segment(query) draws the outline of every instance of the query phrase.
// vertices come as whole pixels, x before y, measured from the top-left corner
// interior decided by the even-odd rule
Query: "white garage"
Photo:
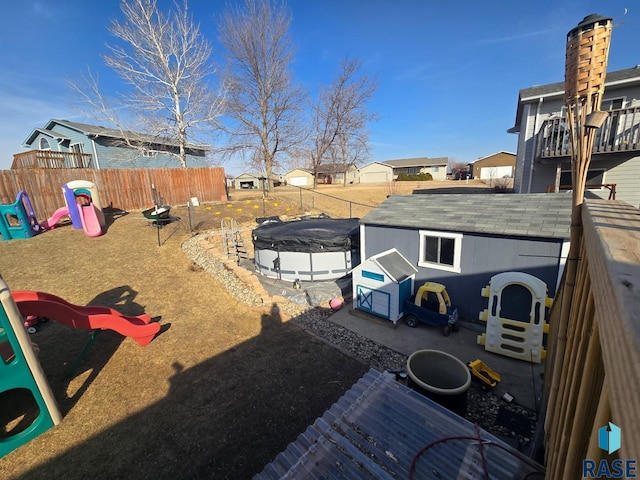
[[[290,178],[288,183],[291,185],[296,186],[304,186],[308,185],[308,178],[305,176],[302,176],[298,177],[292,177]]]
[[[362,167],[359,172],[359,179],[360,183],[385,183],[393,180],[393,169],[391,166],[383,164],[379,162],[373,162]]]
[[[513,167],[511,166],[495,166],[493,167],[485,167],[481,168],[480,173],[480,179],[486,180],[507,177],[512,177]]]
[[[300,168],[296,168],[288,172],[284,176],[284,180],[287,185],[302,187],[313,185],[313,174],[308,170]]]

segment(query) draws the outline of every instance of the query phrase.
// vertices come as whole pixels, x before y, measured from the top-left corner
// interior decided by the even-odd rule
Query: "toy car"
[[[434,326],[443,326],[443,335],[448,336],[452,331],[457,332],[459,329],[457,309],[451,306],[451,302],[445,286],[441,284],[433,282],[426,282],[417,290],[416,295],[404,303],[404,319],[408,326],[413,328],[417,326],[419,322]]]
[[[24,321],[24,325],[27,330],[28,334],[33,334],[37,332],[37,326],[49,320],[46,318],[33,315],[28,315]]]

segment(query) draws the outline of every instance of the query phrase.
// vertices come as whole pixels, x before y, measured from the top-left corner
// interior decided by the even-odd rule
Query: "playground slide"
[[[80,205],[80,215],[83,228],[86,235],[90,237],[97,237],[102,235],[102,230],[97,214],[96,209],[92,203],[87,205]]]
[[[57,209],[51,217],[40,224],[41,228],[46,230],[53,229],[58,222],[59,222],[62,217],[69,215],[69,209],[65,206]]]
[[[83,307],[72,304],[54,295],[42,292],[32,291],[12,291],[11,294],[22,316],[34,315],[51,319],[73,328],[93,330],[94,329],[110,329],[124,336],[132,337],[140,346],[145,346],[150,343],[160,330],[160,323],[152,323],[149,315],[145,314],[133,317],[124,315],[116,310],[107,307],[91,306]]]

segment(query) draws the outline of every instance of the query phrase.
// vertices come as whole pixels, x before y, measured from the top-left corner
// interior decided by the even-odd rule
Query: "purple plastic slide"
[[[92,203],[87,205],[80,205],[80,215],[82,223],[83,229],[86,235],[90,237],[97,237],[102,235],[102,231],[100,223],[97,216],[96,209]]]
[[[40,226],[46,230],[53,229],[58,222],[59,222],[62,217],[69,215],[69,211],[67,207],[62,207],[57,209],[51,217],[43,222]]]

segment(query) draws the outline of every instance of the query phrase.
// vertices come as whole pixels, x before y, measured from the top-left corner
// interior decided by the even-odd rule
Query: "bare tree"
[[[119,129],[126,144],[130,147],[148,153],[165,153],[175,156],[182,167],[187,167],[187,153],[196,141],[195,134],[206,126],[214,125],[221,112],[223,94],[213,91],[211,83],[215,70],[210,61],[212,48],[200,32],[199,25],[194,22],[188,8],[186,0],[181,4],[175,1],[169,13],[165,14],[158,9],[157,0],[123,0],[120,5],[124,17],[124,21],[112,20],[109,30],[121,43],[107,46],[110,53],[103,56],[106,65],[112,69],[132,88],[112,102],[102,92],[97,78],[90,73],[84,78],[84,85],[72,84],[83,100],[95,114],[115,125]],[[175,143],[175,149],[161,149],[160,145]],[[136,136],[130,130],[143,130],[145,135]],[[125,127],[123,116],[128,118],[126,123],[135,127]],[[149,136],[157,138],[157,142],[149,141]]]
[[[343,185],[346,186],[348,181],[348,173],[350,165],[357,165],[370,157],[369,140],[369,134],[368,130],[364,129],[350,136],[339,134],[333,147],[331,157],[334,164],[341,165],[344,172]]]
[[[466,163],[458,161],[452,158],[449,162],[449,168],[456,179],[462,179],[463,174],[465,178],[469,171],[469,165]]]
[[[232,154],[240,152],[248,157],[250,164],[266,173],[271,188],[273,169],[278,166],[282,156],[292,152],[301,140],[303,133],[299,116],[305,96],[303,90],[294,83],[290,67],[294,54],[289,35],[291,17],[284,4],[274,4],[269,0],[246,0],[243,6],[229,6],[219,22],[220,41],[227,49],[228,70],[225,79],[229,90],[226,110],[230,123],[224,127],[229,136],[229,147],[227,151]]]
[[[311,130],[308,149],[311,168],[314,175],[314,188],[317,184],[319,170],[324,161],[332,156],[339,158],[345,170],[344,175],[346,180],[346,171],[349,161],[354,155],[362,153],[368,142],[367,124],[377,116],[367,110],[367,103],[372,98],[377,86],[375,80],[365,74],[361,74],[362,60],[346,58],[340,65],[340,72],[332,84],[320,91],[317,101],[313,107]]]

